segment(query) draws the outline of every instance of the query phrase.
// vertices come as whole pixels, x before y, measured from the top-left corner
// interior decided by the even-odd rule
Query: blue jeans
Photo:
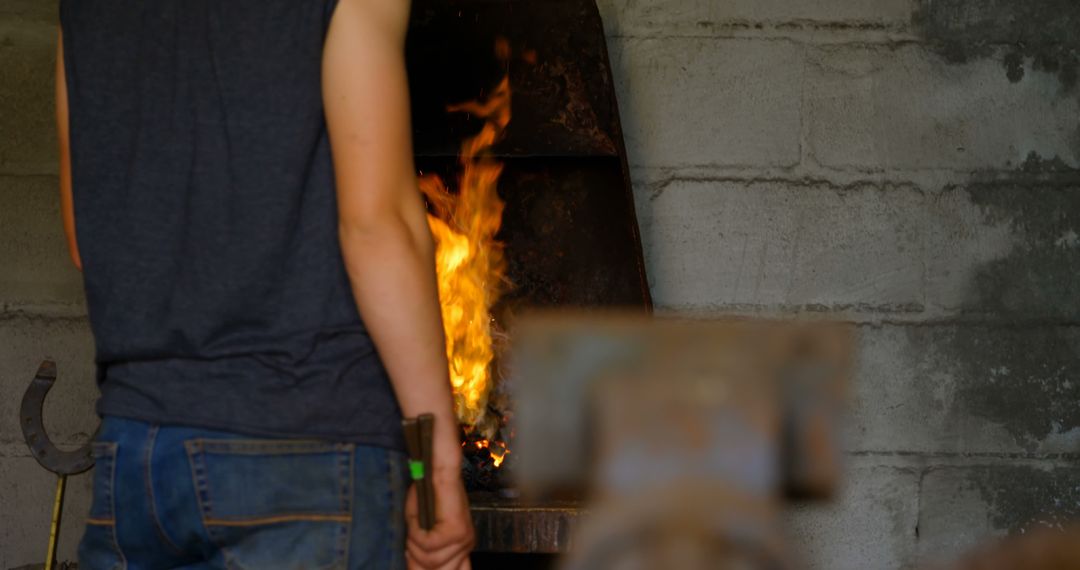
[[[399,569],[404,568],[404,500],[407,482],[405,455],[382,448],[309,440],[263,439],[198,428],[158,425],[107,416],[93,445],[95,459],[92,506],[78,554],[80,570],[143,569]]]

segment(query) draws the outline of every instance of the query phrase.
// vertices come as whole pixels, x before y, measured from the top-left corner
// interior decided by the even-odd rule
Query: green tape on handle
[[[420,480],[424,478],[425,474],[424,463],[418,460],[409,460],[409,467],[412,479],[415,480]]]

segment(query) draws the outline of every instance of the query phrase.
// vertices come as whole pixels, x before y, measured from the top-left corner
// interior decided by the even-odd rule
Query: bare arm
[[[412,155],[409,99],[404,57],[404,44],[409,8],[407,0],[340,0],[328,33],[323,62],[323,95],[337,180],[341,247],[356,302],[391,378],[401,408],[407,417],[429,412],[436,415],[434,456],[438,522],[431,533],[419,532],[410,513],[409,555],[425,567],[461,567],[473,536],[460,479],[461,454],[457,423],[453,411],[434,261],[434,245],[417,185]],[[416,508],[411,498],[409,510]]]
[[[63,50],[63,40],[62,33],[58,33],[55,87],[57,135],[59,146],[59,163],[61,210],[62,218],[70,257],[75,266],[81,270],[82,264],[77,244],[75,229],[75,219],[73,202],[69,134],[68,102]]]

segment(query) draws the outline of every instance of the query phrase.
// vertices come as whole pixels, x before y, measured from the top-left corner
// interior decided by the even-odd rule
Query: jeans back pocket
[[[320,569],[344,567],[347,558],[352,507],[352,477],[354,446],[313,441],[217,439],[196,439],[185,442],[203,522],[210,539],[221,552],[228,567],[250,569]]]
[[[91,506],[84,534],[78,548],[79,567],[91,570],[113,570],[125,567],[125,561],[118,544],[115,521],[115,469],[117,446],[116,442],[93,442],[91,446],[95,464],[92,473],[92,495]]]

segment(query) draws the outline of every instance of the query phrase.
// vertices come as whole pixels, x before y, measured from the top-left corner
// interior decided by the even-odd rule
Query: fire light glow
[[[504,205],[497,193],[497,183],[504,166],[490,155],[490,149],[502,136],[511,118],[511,94],[508,75],[485,100],[450,106],[447,111],[468,113],[485,121],[479,134],[463,141],[459,158],[461,169],[456,193],[451,193],[439,177],[431,175],[420,177],[419,185],[432,208],[427,220],[437,242],[436,260],[441,308],[445,331],[455,411],[458,421],[469,429],[477,427],[489,412],[487,408],[488,398],[493,385],[491,365],[495,355],[492,340],[492,308],[504,290],[505,268],[503,245],[494,238],[500,227]],[[508,452],[503,444],[483,441],[481,447],[495,448],[491,453],[495,466],[500,465]],[[509,44],[501,39],[496,48],[497,55],[505,62],[509,56]]]

